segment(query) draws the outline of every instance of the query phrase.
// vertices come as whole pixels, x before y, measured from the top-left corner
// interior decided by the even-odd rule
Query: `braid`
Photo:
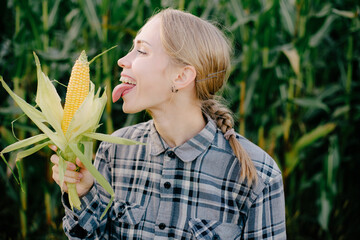
[[[231,70],[231,55],[233,51],[231,45],[230,41],[221,30],[212,24],[193,15],[176,10],[171,9],[167,9],[160,12],[161,21],[160,38],[165,51],[176,64],[193,66],[196,70],[195,86],[197,98],[202,102],[202,111],[207,114],[216,121],[217,127],[225,134],[228,130],[233,128],[234,124],[232,113],[213,96],[223,87],[226,82]],[[236,157],[239,159],[241,167],[240,179],[247,179],[250,184],[257,179],[256,170],[250,158],[234,135],[231,135],[228,140]],[[191,41],[194,44],[186,44]]]
[[[222,132],[224,134],[229,130],[233,128],[234,124],[232,113],[228,108],[215,99],[207,99],[202,102],[202,106],[203,112],[207,114],[216,122],[217,126]],[[248,182],[251,186],[252,183],[257,181],[257,176],[255,167],[251,159],[245,150],[240,143],[233,134],[228,140],[233,151],[235,155],[239,160],[241,165],[240,180],[245,180],[246,178]]]

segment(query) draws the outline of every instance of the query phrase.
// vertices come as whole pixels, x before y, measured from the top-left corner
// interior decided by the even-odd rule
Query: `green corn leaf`
[[[315,129],[308,133],[302,136],[296,143],[294,147],[294,151],[299,152],[299,151],[315,142],[317,140],[326,136],[335,129],[336,125],[337,124],[331,123],[326,123],[328,124],[321,125],[315,128]]]
[[[294,98],[293,100],[295,104],[303,107],[316,108],[322,109],[323,110],[327,112],[331,112],[330,111],[329,107],[325,104],[319,99],[313,98]]]
[[[26,147],[48,138],[45,134],[38,134],[38,135],[22,140],[21,140],[10,145],[5,148],[0,152],[2,153],[6,153]]]
[[[114,197],[114,192],[111,185],[109,183],[104,177],[95,167],[92,163],[91,157],[87,158],[78,148],[77,144],[71,143],[73,144],[69,144],[69,146],[74,153],[80,160],[83,163],[86,168],[92,175],[96,180],[111,196],[111,198],[106,208],[101,216],[101,220],[103,218],[110,207],[113,201]],[[89,142],[85,142],[84,145],[85,148],[89,148]],[[89,150],[85,150],[88,156],[88,154]]]
[[[14,162],[16,163],[17,171],[18,169],[19,181],[20,187],[23,193],[24,191],[25,193],[23,181],[21,175],[22,177],[22,173],[21,162],[19,161]]]
[[[48,20],[48,25],[50,29],[54,24],[56,24],[56,16],[58,13],[59,5],[61,1],[62,0],[56,0],[50,12]]]
[[[287,30],[290,35],[293,35],[295,32],[295,6],[291,2],[283,0],[280,0],[280,8],[282,20],[282,24],[285,30]]]
[[[285,176],[287,176],[292,172],[299,162],[300,158],[299,157],[299,152],[313,143],[319,139],[324,137],[331,133],[335,128],[337,124],[331,123],[326,123],[328,124],[321,125],[315,128],[315,129],[304,135],[298,140],[290,152],[286,153],[286,157],[285,162],[286,166],[286,170],[284,173]]]
[[[325,3],[319,11],[314,13],[313,14],[314,17],[321,18],[326,17],[330,13],[332,8],[332,4],[330,3]],[[312,16],[311,14],[310,16]]]
[[[0,155],[4,162],[10,170],[14,178],[19,185],[21,185],[20,182],[21,180],[18,179],[13,170],[6,159],[5,158],[3,154],[1,152]]]
[[[298,51],[294,48],[290,49],[284,49],[282,50],[284,54],[285,54],[288,59],[290,63],[292,68],[296,75],[299,75],[300,73],[300,57]]]
[[[16,166],[18,170],[19,177],[19,181],[18,182],[20,185],[20,187],[24,193],[24,188],[25,190],[23,183],[21,175],[22,177],[22,175],[20,163],[20,160],[38,151],[44,147],[47,146],[53,142],[49,141],[48,141],[41,144],[35,146],[24,151],[20,152],[16,155]],[[13,175],[15,176],[14,172]],[[11,169],[10,166],[9,168]]]
[[[39,111],[29,104],[24,100],[13,92],[8,86],[3,79],[1,75],[0,77],[0,81],[2,84],[4,88],[18,105],[25,113],[24,109],[29,108],[29,110],[31,106],[32,110],[32,116],[42,122],[45,122],[46,120],[43,114]]]
[[[62,154],[58,154],[59,160],[59,165],[58,163],[59,171],[59,175],[60,187],[63,191],[64,179],[64,178],[67,166],[67,162],[65,161],[61,155]]]
[[[8,86],[2,78],[0,75],[0,80],[2,84],[5,89],[18,105],[31,120],[37,125],[39,129],[49,137],[54,143],[56,145],[61,149],[64,150],[65,148],[65,139],[62,135],[57,134],[59,133],[55,133],[42,122],[45,122],[45,118],[43,114],[38,110],[34,107],[29,104],[24,100],[13,92]]]
[[[134,145],[138,144],[141,145],[145,145],[145,144],[140,142],[124,138],[122,138],[110,135],[99,133],[85,133],[84,136],[101,141],[113,143],[117,144],[130,145]]]
[[[89,141],[82,141],[84,142],[80,142],[84,145],[84,156],[87,158],[85,159],[90,159],[90,161],[92,161],[93,147],[93,142]]]
[[[354,10],[354,12],[350,11],[339,10],[334,8],[333,7],[332,12],[335,14],[343,17],[350,18],[356,18],[358,16]]]
[[[319,200],[320,202],[320,211],[318,215],[318,221],[321,227],[326,230],[328,229],[328,226],[330,217],[331,209],[331,205],[330,200],[326,191],[323,189],[321,192],[321,196]]]
[[[84,12],[89,24],[91,25],[91,28],[95,30],[99,39],[102,40],[103,40],[102,29],[101,31],[102,28],[98,15],[96,11],[96,6],[94,5],[94,1],[88,0],[82,0],[80,2],[82,9]]]
[[[53,142],[49,141],[46,141],[48,142],[45,142],[41,144],[37,145],[33,147],[18,153],[16,157],[16,161],[18,161],[28,156],[33,154],[46,146],[47,146]]]
[[[330,31],[332,26],[333,21],[337,18],[335,15],[330,15],[326,18],[325,22],[317,32],[310,38],[309,45],[312,47],[317,47],[320,43]]]
[[[57,133],[61,134],[62,132],[61,126],[61,122],[63,118],[63,108],[61,104],[61,99],[58,94],[54,86],[49,79],[41,70],[41,66],[37,56],[34,51],[33,54],[36,62],[37,72],[38,83],[37,87],[36,102],[38,106],[39,106],[47,121],[53,127]]]

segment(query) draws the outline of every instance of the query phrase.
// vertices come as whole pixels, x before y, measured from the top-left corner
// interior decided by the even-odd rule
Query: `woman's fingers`
[[[66,176],[64,176],[64,184],[65,186],[67,182],[68,183],[73,183],[75,184],[80,182],[80,180],[78,179]],[[56,183],[60,186],[60,180],[58,176],[58,175],[55,174],[57,173],[53,173],[53,178]],[[64,185],[63,187],[64,190]]]
[[[88,171],[78,158],[76,160],[76,164],[71,162],[65,161],[67,167],[64,173],[64,183],[62,187],[61,187],[63,191],[67,192],[67,183],[72,183],[76,184],[77,190],[79,196],[82,196],[89,192],[89,191],[94,183],[94,179],[90,172]],[[52,177],[56,183],[60,186],[59,167],[59,156],[55,154],[53,154],[50,158],[51,162],[54,164],[52,168]],[[76,165],[78,165],[80,169],[78,169]]]
[[[77,166],[78,166],[82,169],[86,169],[85,165],[81,162],[79,158],[76,158],[76,162]]]
[[[50,158],[50,160],[53,164],[58,165],[59,159],[59,157],[55,154],[53,154]]]
[[[67,182],[75,183],[80,182],[80,181],[83,177],[83,174],[80,172],[72,171],[68,171],[67,169],[64,174],[64,181]],[[59,169],[57,167],[53,167],[53,178],[59,179]]]
[[[53,164],[58,166],[59,162],[59,157],[55,154],[53,154],[50,158],[50,160]],[[66,161],[67,167],[66,169],[69,170],[76,170],[76,168],[77,168],[75,164],[70,162]]]
[[[71,183],[79,183],[83,177],[83,173],[75,171],[77,169],[76,168],[75,164],[69,162],[65,162],[67,163],[67,167],[65,172],[64,173],[64,182]],[[59,157],[55,154],[50,157],[51,162],[54,164],[52,168],[52,173],[53,171],[52,177],[59,186],[60,186],[59,168],[58,163],[59,165]],[[64,191],[64,186],[63,189]]]
[[[49,148],[54,151],[56,152],[57,150],[57,146],[53,145],[49,145]]]

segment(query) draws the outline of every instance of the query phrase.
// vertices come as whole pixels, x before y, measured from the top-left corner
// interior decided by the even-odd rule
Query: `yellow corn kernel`
[[[71,120],[77,110],[85,99],[89,92],[90,76],[89,64],[87,58],[85,51],[82,51],[79,57],[76,61],[72,69],[71,76],[67,88],[66,98],[65,102],[63,120],[62,118],[61,126],[64,133],[66,133]]]

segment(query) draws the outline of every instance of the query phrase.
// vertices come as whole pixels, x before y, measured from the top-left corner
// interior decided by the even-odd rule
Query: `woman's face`
[[[122,83],[114,88],[113,93],[113,102],[117,101],[121,96],[124,100],[123,111],[127,113],[135,113],[146,109],[152,112],[158,110],[163,110],[170,101],[171,96],[172,77],[176,76],[170,63],[170,58],[164,51],[160,38],[160,19],[155,17],[145,25],[135,39],[133,49],[125,56],[118,60],[118,65],[123,68],[120,80]]]

